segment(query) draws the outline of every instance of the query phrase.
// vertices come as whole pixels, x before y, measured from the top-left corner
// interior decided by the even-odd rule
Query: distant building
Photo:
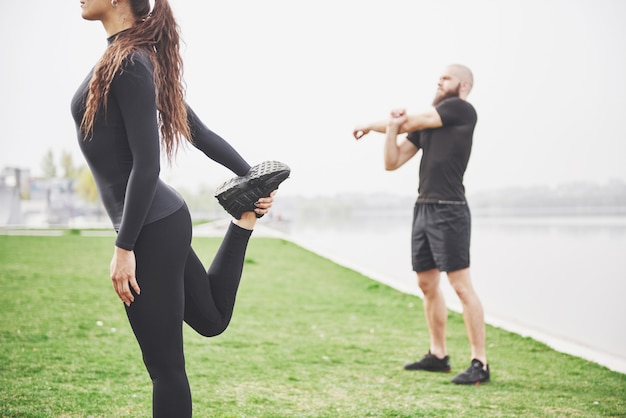
[[[0,225],[14,225],[23,223],[21,203],[22,199],[29,197],[29,188],[30,170],[11,167],[6,167],[0,171]]]
[[[101,203],[88,203],[82,200],[74,191],[74,180],[66,178],[32,178],[29,169],[9,167],[0,170],[0,226],[51,227],[49,226],[72,227],[76,224],[94,226],[100,226],[105,219]]]

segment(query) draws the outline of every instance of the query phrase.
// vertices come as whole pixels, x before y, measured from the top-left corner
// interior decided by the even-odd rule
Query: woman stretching
[[[223,139],[208,129],[184,101],[178,28],[167,0],[156,0],[152,11],[149,0],[81,0],[82,16],[85,20],[101,21],[108,35],[108,46],[101,58],[76,92],[71,105],[81,149],[94,176],[103,203],[117,233],[110,271],[115,292],[124,304],[129,321],[141,349],[145,365],[153,382],[153,417],[190,417],[192,413],[191,395],[184,364],[182,325],[184,321],[200,334],[208,337],[223,333],[230,321],[241,276],[246,248],[257,219],[269,211],[278,185],[290,175],[289,167],[273,160],[252,167]],[[169,160],[173,158],[178,146],[188,140],[209,157],[238,175],[219,188],[216,194],[218,201],[234,218],[207,273],[191,246],[192,231],[189,212],[181,196],[159,179],[161,145]]]

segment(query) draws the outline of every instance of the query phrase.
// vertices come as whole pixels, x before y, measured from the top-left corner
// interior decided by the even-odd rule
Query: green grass
[[[280,239],[253,238],[248,251],[243,281],[231,326],[223,335],[206,340],[185,326],[187,371],[191,382],[195,417],[515,417],[520,416],[561,417],[626,416],[626,376],[582,359],[556,352],[544,344],[492,327],[488,328],[489,357],[493,382],[475,388],[450,384],[451,374],[405,372],[401,365],[422,355],[427,346],[428,337],[420,299],[394,290]],[[87,237],[71,234],[59,237],[0,236],[0,417],[151,417],[151,385],[136,342],[108,278],[108,265],[113,249],[112,237]],[[450,312],[448,342],[454,373],[468,366],[468,345],[461,316]],[[220,240],[196,237],[194,247],[208,264]]]

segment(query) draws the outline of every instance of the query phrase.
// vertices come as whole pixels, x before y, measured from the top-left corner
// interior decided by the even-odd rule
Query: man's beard
[[[445,91],[446,92],[437,93],[433,101],[432,105],[435,106],[442,102],[444,100],[453,97],[459,97],[461,85],[460,82],[456,89]]]

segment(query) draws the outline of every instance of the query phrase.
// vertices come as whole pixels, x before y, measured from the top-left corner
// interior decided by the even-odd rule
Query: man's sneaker
[[[486,370],[482,368],[484,367],[482,362],[476,359],[473,359],[469,368],[464,372],[459,374],[452,379],[452,383],[453,382],[457,384],[474,385],[478,385],[482,383],[488,382],[490,378],[489,366],[487,364]]]
[[[251,168],[245,176],[240,176],[232,178],[216,189],[215,196],[218,201],[230,215],[239,220],[243,213],[248,211],[252,211],[256,208],[255,203],[261,198],[269,196],[271,192],[277,189],[281,183],[289,177],[290,173],[290,168],[286,165],[277,161],[266,161]],[[263,216],[257,214],[257,217]]]
[[[404,367],[405,370],[421,370],[435,372],[450,372],[450,361],[449,356],[446,355],[443,359],[441,359],[433,355],[429,351],[422,359],[416,362],[407,364]]]

